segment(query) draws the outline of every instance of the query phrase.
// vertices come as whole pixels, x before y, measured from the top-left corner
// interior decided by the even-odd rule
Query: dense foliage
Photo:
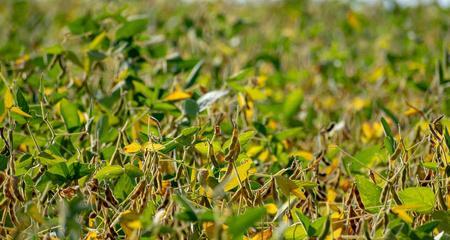
[[[270,1],[261,3],[146,1],[8,1],[0,2],[0,180],[1,236],[22,239],[290,239],[356,239],[361,238],[450,239],[450,118],[450,11],[433,4],[411,7],[398,6],[393,2],[371,5],[330,1]]]

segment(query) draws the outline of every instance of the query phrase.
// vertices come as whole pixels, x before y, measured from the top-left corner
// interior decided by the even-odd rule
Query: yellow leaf
[[[142,225],[139,219],[139,215],[129,210],[126,210],[120,214],[119,221],[120,225],[122,229],[125,233],[127,237],[127,239],[137,239],[135,235],[135,231],[139,230],[142,226]]]
[[[419,113],[419,111],[417,109],[413,108],[410,107],[409,109],[404,112],[404,115],[409,116],[411,116]]]
[[[358,111],[362,109],[370,103],[366,100],[359,97],[357,97],[353,99],[351,104],[352,108],[356,111]]]
[[[447,195],[447,206],[450,207],[450,193],[448,194]]]
[[[326,240],[336,239],[340,239],[340,237],[342,233],[342,228],[338,228],[334,230],[332,234],[332,237],[330,233],[326,238]]]
[[[103,40],[105,38],[106,34],[107,33],[103,32],[101,33],[95,37],[93,41],[89,43],[88,49],[91,50],[95,49]]]
[[[328,189],[327,192],[327,203],[334,203],[337,195],[336,191],[335,191],[332,189]]]
[[[252,157],[254,157],[258,155],[264,148],[264,146],[258,145],[254,146],[252,146],[248,148],[247,155],[247,156]]]
[[[10,90],[6,87],[5,89],[4,98],[4,105],[6,109],[7,109],[11,108],[14,104],[14,98]]]
[[[256,101],[261,100],[265,100],[267,97],[263,91],[262,90],[251,87],[248,87],[245,89],[247,93],[251,98],[252,99]]]
[[[129,153],[135,153],[140,151],[141,149],[141,145],[138,143],[134,142],[124,147],[124,152]]]
[[[23,111],[18,107],[14,107],[16,106],[12,107],[9,109],[13,112],[25,117],[33,117],[27,113]]]
[[[268,151],[267,149],[265,150],[261,153],[259,154],[258,159],[264,162],[267,161],[267,160],[270,155],[269,149]]]
[[[361,25],[358,18],[354,12],[351,11],[347,13],[347,20],[349,25],[354,29],[359,30]]]
[[[291,191],[291,192],[298,198],[303,200],[307,198],[306,197],[302,191],[301,192],[300,188],[297,188]]]
[[[298,151],[293,153],[293,156],[297,156],[306,159],[304,160],[310,161],[314,159],[314,157],[313,153],[306,151]]]
[[[245,163],[237,167],[237,171],[239,175],[239,178],[238,177],[234,170],[230,177],[227,183],[225,184],[224,191],[229,191],[239,185],[239,179],[242,181],[243,181],[256,171],[255,169],[251,169],[252,162],[251,160],[247,160]]]
[[[264,230],[255,234],[251,239],[252,240],[267,240],[271,238],[272,236],[272,229],[269,228],[269,229]]]
[[[95,240],[100,239],[98,236],[96,231],[88,231],[90,232],[86,235],[85,239],[88,240]]]
[[[409,209],[410,209],[414,206],[401,205],[400,206],[396,206],[391,209],[393,213],[394,213],[400,218],[404,221],[408,223],[412,223],[413,222],[413,218],[405,211]]]
[[[213,239],[215,235],[215,224],[212,222],[203,222],[202,226],[203,230],[206,234],[209,239]]]
[[[88,221],[88,227],[93,228],[95,225],[95,218],[89,218]]]
[[[275,215],[278,211],[278,209],[276,205],[272,203],[268,203],[270,204],[266,204],[265,206],[267,213],[272,214],[270,215]]]
[[[191,96],[191,94],[183,91],[178,90],[170,94],[164,98],[164,100],[169,101],[176,101],[190,98]]]

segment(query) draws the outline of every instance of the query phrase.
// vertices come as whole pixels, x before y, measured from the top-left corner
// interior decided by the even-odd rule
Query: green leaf
[[[133,177],[138,177],[143,176],[143,173],[141,169],[135,166],[130,163],[124,166],[125,168],[125,172],[128,176]]]
[[[283,130],[279,132],[275,135],[277,139],[281,141],[289,138],[293,138],[302,136],[303,130],[303,128],[301,127],[295,127],[297,128],[292,128]]]
[[[386,136],[394,137],[393,136],[393,134],[391,129],[389,125],[383,116],[381,119],[381,122]]]
[[[204,63],[203,59],[202,61],[201,59],[194,67],[191,71],[186,81],[186,83],[184,87],[185,89],[191,87],[196,81],[199,75],[201,69]]]
[[[184,111],[186,115],[190,118],[195,118],[197,115],[199,111],[199,107],[195,101],[191,99],[188,99],[184,101]]]
[[[75,131],[76,129],[80,127],[81,124],[78,113],[78,109],[76,105],[70,102],[65,99],[62,99],[60,103],[60,111],[63,118],[68,131],[71,132]]]
[[[437,211],[432,213],[432,218],[435,220],[439,221],[440,223],[437,228],[441,231],[450,232],[450,211]]]
[[[437,170],[439,167],[437,163],[435,162],[423,162],[421,165],[426,168],[429,169],[433,170]]]
[[[196,221],[199,219],[198,218],[193,206],[192,206],[191,202],[182,195],[177,195],[179,194],[175,195],[175,199],[179,205],[180,206],[182,207],[182,211],[177,214],[176,217],[181,220],[188,221]]]
[[[295,240],[304,239],[308,239],[308,237],[307,233],[302,225],[303,224],[294,224],[287,228],[283,235],[284,239],[287,240]]]
[[[411,187],[403,190],[398,193],[399,197],[403,204],[409,206],[411,210],[416,211],[420,213],[426,213],[431,211],[434,207],[435,195],[431,188],[425,187]]]
[[[101,180],[113,179],[118,177],[122,175],[123,174],[125,170],[121,166],[115,165],[111,165],[113,166],[106,166],[102,168],[95,174],[94,178]]]
[[[385,146],[388,150],[390,154],[393,154],[396,148],[396,142],[394,136],[390,127],[386,120],[382,116],[381,121],[385,134]]]
[[[247,230],[249,228],[255,225],[257,221],[258,221],[265,215],[266,211],[267,210],[263,207],[259,207],[261,208],[251,208],[247,209],[245,213],[241,215],[237,216],[232,216],[227,218],[226,223],[228,224],[229,228],[228,230],[232,237],[232,239],[237,239],[243,236],[243,235]]]
[[[65,179],[67,179],[69,176],[69,170],[66,163],[65,162],[61,162],[61,163],[56,164],[48,169],[47,172],[53,174],[60,176]]]
[[[364,205],[365,210],[371,213],[377,213],[380,209],[380,205],[381,205],[379,201],[381,195],[382,189],[378,186],[370,181],[368,178],[361,176],[356,176],[356,182],[357,186],[361,199],[361,200]]]
[[[303,102],[303,93],[301,89],[297,89],[295,90],[294,90],[289,94],[285,100],[282,113],[283,113],[286,120],[288,121],[290,120],[298,113]]]
[[[444,136],[445,138],[445,142],[447,146],[448,149],[450,149],[450,136],[448,130],[448,128],[445,128]]]
[[[247,131],[240,134],[239,133],[239,137],[238,137],[240,145],[243,146],[249,142],[256,134],[256,132],[252,130],[251,131]],[[225,142],[223,146],[223,150],[225,150],[229,148],[231,144],[231,138]]]
[[[146,19],[139,19],[135,20],[129,21],[125,23],[117,30],[115,35],[117,40],[118,39],[119,39],[131,37],[142,32],[146,30],[148,22],[148,20]]]
[[[23,95],[22,91],[20,89],[17,91],[16,98],[18,105],[22,111],[27,112],[25,113],[29,113],[29,107],[27,102],[24,96]]]
[[[372,146],[363,149],[359,151],[355,154],[353,158],[348,157],[344,158],[344,164],[350,168],[351,172],[360,172],[362,168],[372,167],[373,165],[386,159],[386,155],[383,151],[379,146]]]
[[[245,68],[247,69],[243,69],[236,73],[231,76],[228,80],[230,82],[232,82],[239,81],[243,79],[249,75],[253,69],[251,68]]]
[[[122,174],[116,184],[114,186],[114,191],[113,189],[114,196],[120,200],[122,200],[126,198],[132,191],[134,187],[135,184],[132,178],[126,174]]]

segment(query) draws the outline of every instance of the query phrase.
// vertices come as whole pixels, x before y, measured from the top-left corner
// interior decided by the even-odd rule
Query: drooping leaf
[[[371,213],[375,213],[379,211],[381,205],[379,201],[382,190],[381,187],[378,186],[371,182],[368,178],[361,176],[355,176],[356,180],[357,188],[361,198],[361,200],[364,205],[365,210]]]
[[[266,209],[264,207],[260,207],[258,208],[248,208],[245,212],[244,214],[237,216],[233,216],[229,217],[226,221],[227,225],[229,226],[228,231],[231,235],[233,239],[237,239],[241,237],[247,230],[249,228],[255,225],[266,213]]]
[[[120,176],[124,173],[125,169],[120,166],[116,165],[110,165],[112,166],[107,166],[103,167],[98,171],[97,172],[94,177],[99,180],[107,180],[116,178]]]

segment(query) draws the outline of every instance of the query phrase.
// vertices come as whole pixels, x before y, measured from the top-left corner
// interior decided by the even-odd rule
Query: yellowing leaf
[[[248,178],[251,174],[255,173],[256,171],[255,169],[251,169],[252,162],[251,160],[247,160],[245,163],[237,167],[237,171],[239,175],[239,178],[238,177],[234,170],[230,177],[227,183],[225,184],[224,191],[229,191],[234,188],[238,186],[239,186],[239,179],[242,181],[243,181]]]
[[[298,198],[301,199],[306,199],[306,197],[304,194],[295,182],[284,176],[280,175],[279,175],[275,177],[276,182],[278,186],[285,195],[288,195],[292,193],[294,195]]]
[[[169,101],[176,101],[190,98],[191,96],[191,94],[183,91],[179,91],[179,90],[170,94],[164,98],[164,100]]]
[[[143,226],[142,225],[139,219],[139,215],[129,210],[126,210],[120,214],[119,221],[121,227],[125,233],[128,239],[135,237],[134,232],[141,228]]]
[[[4,105],[6,109],[7,109],[11,108],[14,104],[14,98],[10,90],[6,87],[5,89],[4,98]]]
[[[363,99],[359,97],[357,97],[353,99],[351,104],[352,108],[356,111],[358,111],[362,109],[369,104],[368,100]]]
[[[25,117],[33,117],[27,113],[23,111],[18,107],[14,107],[16,106],[12,107],[9,109],[13,112]]]
[[[142,146],[143,150],[147,151],[154,152],[164,149],[164,145],[156,143],[146,142],[148,143],[146,143]]]
[[[129,153],[135,153],[140,151],[141,149],[141,145],[138,143],[134,142],[124,147],[124,152]]]
[[[96,231],[89,231],[85,238],[83,239],[90,240],[96,240],[101,238],[98,236]]]

